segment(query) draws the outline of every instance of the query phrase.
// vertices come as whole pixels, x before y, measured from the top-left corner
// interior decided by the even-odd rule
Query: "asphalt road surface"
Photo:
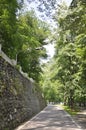
[[[54,105],[50,105],[48,106],[42,111],[30,120],[24,124],[15,129],[16,130],[82,130],[77,123],[73,120],[71,116],[64,111],[63,109],[58,106]]]

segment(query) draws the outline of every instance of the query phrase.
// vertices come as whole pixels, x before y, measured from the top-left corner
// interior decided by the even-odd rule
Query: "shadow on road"
[[[52,106],[54,105],[46,107],[43,111],[36,116],[26,123],[24,125],[21,129],[15,129],[18,130],[79,130],[79,127],[73,120],[65,111],[60,108],[56,106]]]

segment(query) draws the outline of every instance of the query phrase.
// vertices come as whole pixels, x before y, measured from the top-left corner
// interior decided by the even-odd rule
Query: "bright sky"
[[[47,54],[50,55],[48,56],[52,58],[55,52],[54,44],[49,44],[45,46],[45,47],[47,51]]]
[[[62,0],[66,2],[68,6],[69,6],[72,1],[73,0]]]
[[[71,0],[63,0],[68,4],[66,5],[71,5],[69,4],[73,1]]]

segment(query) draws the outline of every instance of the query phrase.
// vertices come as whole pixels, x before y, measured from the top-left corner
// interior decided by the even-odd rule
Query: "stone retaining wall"
[[[45,103],[42,97],[40,92],[38,92],[37,88],[36,90],[36,86],[34,86],[33,82],[32,82],[28,79],[23,76],[20,72],[7,62],[0,56],[0,130],[12,130],[16,127],[21,123],[29,119],[35,114],[37,113],[45,107]]]

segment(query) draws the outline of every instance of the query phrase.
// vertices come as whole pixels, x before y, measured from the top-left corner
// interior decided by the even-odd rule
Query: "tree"
[[[15,55],[17,51],[18,39],[16,39],[17,31],[17,19],[16,15],[17,17],[17,12],[20,8],[20,3],[22,3],[22,0],[19,2],[16,0],[8,1],[10,0],[0,0],[0,40],[1,38],[0,43],[1,41],[3,51],[10,57],[13,58],[15,58]]]
[[[40,64],[40,58],[42,57],[46,58],[47,54],[46,56],[46,51],[43,46],[46,44],[44,40],[48,37],[49,30],[47,24],[46,24],[38,19],[35,15],[33,11],[29,12],[26,12],[23,16],[22,14],[19,18],[19,20],[18,33],[20,38],[21,44],[22,45],[20,49],[20,51],[18,51],[17,56],[17,60],[19,65],[21,65],[23,71],[29,74],[27,75],[32,78],[38,82],[40,78],[41,67]]]
[[[22,6],[22,0],[20,1],[14,0],[10,2],[9,0],[4,0],[6,1],[0,1],[0,6],[1,10],[0,15],[0,42],[2,45],[2,49],[9,57],[17,60],[18,64],[19,65],[21,66],[23,71],[29,74],[27,75],[29,76],[38,82],[40,75],[41,70],[40,63],[40,58],[43,57],[47,57],[46,51],[43,47],[43,45],[47,44],[44,41],[48,35],[49,32],[48,25],[38,19],[33,11],[29,12],[22,12],[18,14]]]
[[[56,80],[56,81],[52,79],[53,73],[53,63],[54,65],[53,61],[54,60],[51,61],[42,67],[43,73],[41,73],[42,77],[41,81],[40,82],[40,86],[42,87],[42,91],[44,95],[45,100],[49,102],[60,102],[61,100],[61,95],[59,95],[59,89],[58,91],[60,84],[60,82]]]
[[[59,30],[58,28],[56,36],[57,37],[56,44],[56,52],[54,60],[55,64],[53,68],[53,73],[54,73],[52,78],[55,82],[56,80],[60,82],[59,92],[63,93],[63,95],[62,95],[64,100],[63,100],[65,104],[67,104],[72,108],[74,107],[74,103],[83,101],[84,107],[85,105],[85,100],[86,96],[85,89],[86,89],[85,82],[85,73],[86,75],[85,68],[86,53],[85,42],[85,37],[86,33],[85,26],[86,26],[85,21],[85,8],[86,4],[82,2],[80,2],[75,8],[71,8],[67,9],[67,7],[63,5],[60,5],[57,13],[54,18],[56,19],[58,26]],[[79,100],[79,101],[77,100],[78,98]],[[76,94],[78,93],[79,95]]]

